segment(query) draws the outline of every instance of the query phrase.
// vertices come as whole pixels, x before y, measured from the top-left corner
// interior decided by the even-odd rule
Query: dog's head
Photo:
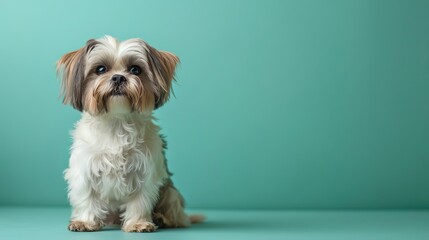
[[[119,111],[124,112],[149,112],[161,106],[168,100],[176,66],[180,60],[173,54],[168,52],[156,50],[141,39],[131,39],[121,42],[109,35],[96,40],[92,39],[87,42],[85,46],[75,51],[68,53],[61,57],[57,64],[57,73],[61,75],[63,102],[72,105],[76,110],[88,112],[93,115]]]

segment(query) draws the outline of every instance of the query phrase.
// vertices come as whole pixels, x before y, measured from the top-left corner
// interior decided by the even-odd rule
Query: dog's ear
[[[174,78],[175,70],[177,65],[180,61],[178,57],[173,54],[169,52],[163,51],[159,51],[147,44],[146,45],[147,49],[147,53],[149,66],[153,75],[154,80],[156,88],[155,91],[155,109],[160,107],[169,99],[172,82]]]
[[[70,52],[64,55],[58,60],[57,65],[57,74],[61,80],[61,95],[63,98],[63,104],[71,104],[76,110],[82,111],[83,107],[83,93],[85,73],[85,57],[94,47],[98,42],[93,39],[87,41],[85,46],[75,51]]]

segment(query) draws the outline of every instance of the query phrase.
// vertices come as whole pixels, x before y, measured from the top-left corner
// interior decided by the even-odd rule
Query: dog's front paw
[[[68,228],[70,231],[83,232],[89,232],[101,230],[102,226],[101,224],[97,224],[80,221],[71,221],[71,222],[68,227]]]
[[[144,221],[142,221],[140,222],[128,224],[121,229],[126,232],[152,232],[156,231],[158,227],[154,224],[155,223]]]

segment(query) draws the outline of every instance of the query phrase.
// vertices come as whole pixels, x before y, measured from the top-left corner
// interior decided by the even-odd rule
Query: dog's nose
[[[126,78],[122,75],[116,74],[112,76],[111,81],[115,84],[120,84],[126,81]]]

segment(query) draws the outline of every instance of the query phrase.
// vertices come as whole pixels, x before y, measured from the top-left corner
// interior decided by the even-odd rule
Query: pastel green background
[[[108,34],[123,40],[134,37],[143,38],[156,48],[175,52],[181,59],[174,88],[176,96],[156,114],[170,145],[167,154],[176,184],[185,196],[190,207],[201,208],[428,208],[429,200],[429,1],[229,1],[29,1],[0,1],[0,80],[1,84],[0,103],[0,205],[67,205],[66,186],[61,173],[68,165],[68,150],[71,142],[69,133],[80,113],[62,104],[58,96],[59,84],[55,75],[55,62],[63,54],[81,47],[87,40]]]

